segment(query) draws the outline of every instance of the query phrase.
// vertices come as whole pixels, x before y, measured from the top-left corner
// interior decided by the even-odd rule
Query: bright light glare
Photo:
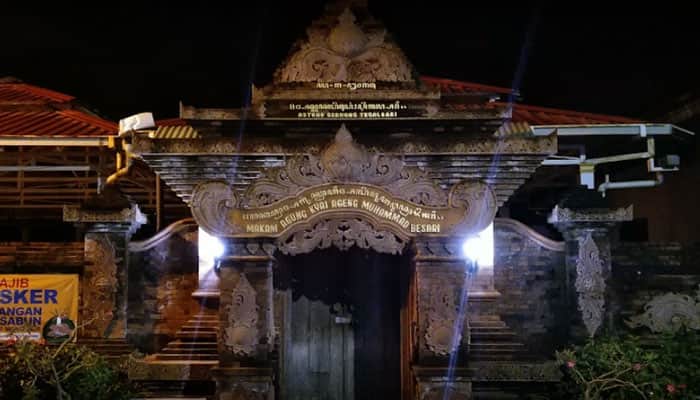
[[[465,257],[478,263],[479,267],[493,266],[494,250],[494,243],[493,224],[490,224],[488,227],[476,235],[467,238],[463,244],[462,250]]]
[[[215,260],[223,255],[225,251],[224,245],[219,238],[210,235],[200,228],[198,239],[199,245],[198,252],[200,260],[206,260],[208,264],[213,265]]]

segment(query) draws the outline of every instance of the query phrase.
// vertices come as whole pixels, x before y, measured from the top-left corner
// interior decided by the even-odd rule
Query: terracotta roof
[[[628,124],[641,123],[642,121],[624,117],[567,110],[535,106],[515,103],[513,106],[512,120],[516,122],[526,122],[532,125],[577,125],[600,124]],[[497,105],[508,106],[504,103],[493,103]]]
[[[512,89],[508,88],[486,85],[476,83],[459,81],[441,78],[426,76],[421,76],[421,79],[424,83],[438,87],[443,95],[477,93],[486,93],[509,94],[513,93]]]
[[[23,83],[0,83],[0,105],[15,104],[36,104],[63,103],[72,101],[75,97],[50,90]]]
[[[68,95],[28,84],[12,79],[0,80],[0,136],[71,137],[94,137],[116,135],[118,131],[117,124],[92,115],[75,105],[73,96]]]
[[[0,136],[30,136],[53,137],[59,136],[64,137],[88,137],[116,135],[118,131],[117,124],[92,116],[76,110],[62,110],[60,111],[12,111],[6,112],[0,111]]]
[[[526,122],[532,125],[571,125],[594,124],[626,124],[639,123],[643,121],[625,117],[591,113],[522,104],[513,103],[512,122]],[[512,89],[447,79],[422,76],[421,80],[427,84],[437,86],[443,95],[454,95],[476,93],[512,94]],[[446,106],[453,110],[474,110],[484,105],[451,103]],[[501,102],[492,102],[487,104],[486,108],[507,108],[509,104]]]

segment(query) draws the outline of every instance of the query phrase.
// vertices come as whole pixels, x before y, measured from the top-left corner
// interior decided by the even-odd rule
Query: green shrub
[[[565,371],[565,379],[562,384],[563,390],[568,394],[568,398],[578,398],[587,400],[600,399],[697,399],[700,394],[700,338],[696,332],[681,332],[643,340],[633,336],[607,336],[594,339],[582,346],[578,346],[557,352],[557,360]]]
[[[45,344],[22,340],[14,343],[9,342],[10,350],[8,355],[0,359],[0,398],[10,400],[41,400],[45,399],[74,400],[125,400],[131,398],[134,391],[128,381],[125,370],[119,363],[108,363],[104,358],[85,347],[69,343],[56,347],[45,346]]]

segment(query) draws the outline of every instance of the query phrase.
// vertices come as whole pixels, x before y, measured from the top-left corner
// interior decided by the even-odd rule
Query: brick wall
[[[544,356],[551,354],[560,344],[562,338],[559,321],[564,313],[565,300],[564,273],[565,269],[564,252],[560,249],[561,243],[548,241],[523,225],[498,221],[495,227],[495,261],[494,270],[495,286],[502,296],[497,300],[496,311],[501,317],[518,335],[517,340],[524,342],[531,353]]]

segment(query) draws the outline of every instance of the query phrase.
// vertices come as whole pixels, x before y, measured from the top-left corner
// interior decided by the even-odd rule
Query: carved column
[[[126,208],[110,207],[110,202],[106,201],[98,207],[93,207],[94,203],[79,207],[65,206],[63,221],[81,224],[84,232],[86,266],[81,279],[81,293],[80,336],[86,338],[116,338],[125,339],[127,334],[128,274],[128,245],[131,235],[147,220],[136,205],[125,203],[117,204]]]
[[[632,207],[614,210],[603,208],[564,208],[557,205],[548,219],[564,236],[566,249],[567,289],[573,320],[569,322],[570,330],[569,335],[574,339],[581,339],[587,336],[592,337],[599,333],[604,325],[613,326],[609,320],[611,296],[607,293],[610,289],[607,284],[611,271],[611,243],[620,222],[632,220]],[[574,312],[574,303],[579,313]]]
[[[270,400],[274,399],[273,371],[270,356],[273,349],[275,332],[273,320],[273,254],[275,247],[271,242],[258,239],[230,239],[226,246],[226,253],[222,259],[220,274],[220,303],[219,307],[220,329],[218,337],[219,344],[220,366],[212,371],[217,383],[217,400],[251,399]]]
[[[453,242],[446,238],[415,239],[415,278],[417,318],[415,337],[418,358],[414,364],[414,374],[416,378],[415,399],[471,399],[471,380],[466,376],[464,367],[466,363],[470,342],[468,322],[469,307],[468,294],[472,264],[461,256],[461,242]]]

